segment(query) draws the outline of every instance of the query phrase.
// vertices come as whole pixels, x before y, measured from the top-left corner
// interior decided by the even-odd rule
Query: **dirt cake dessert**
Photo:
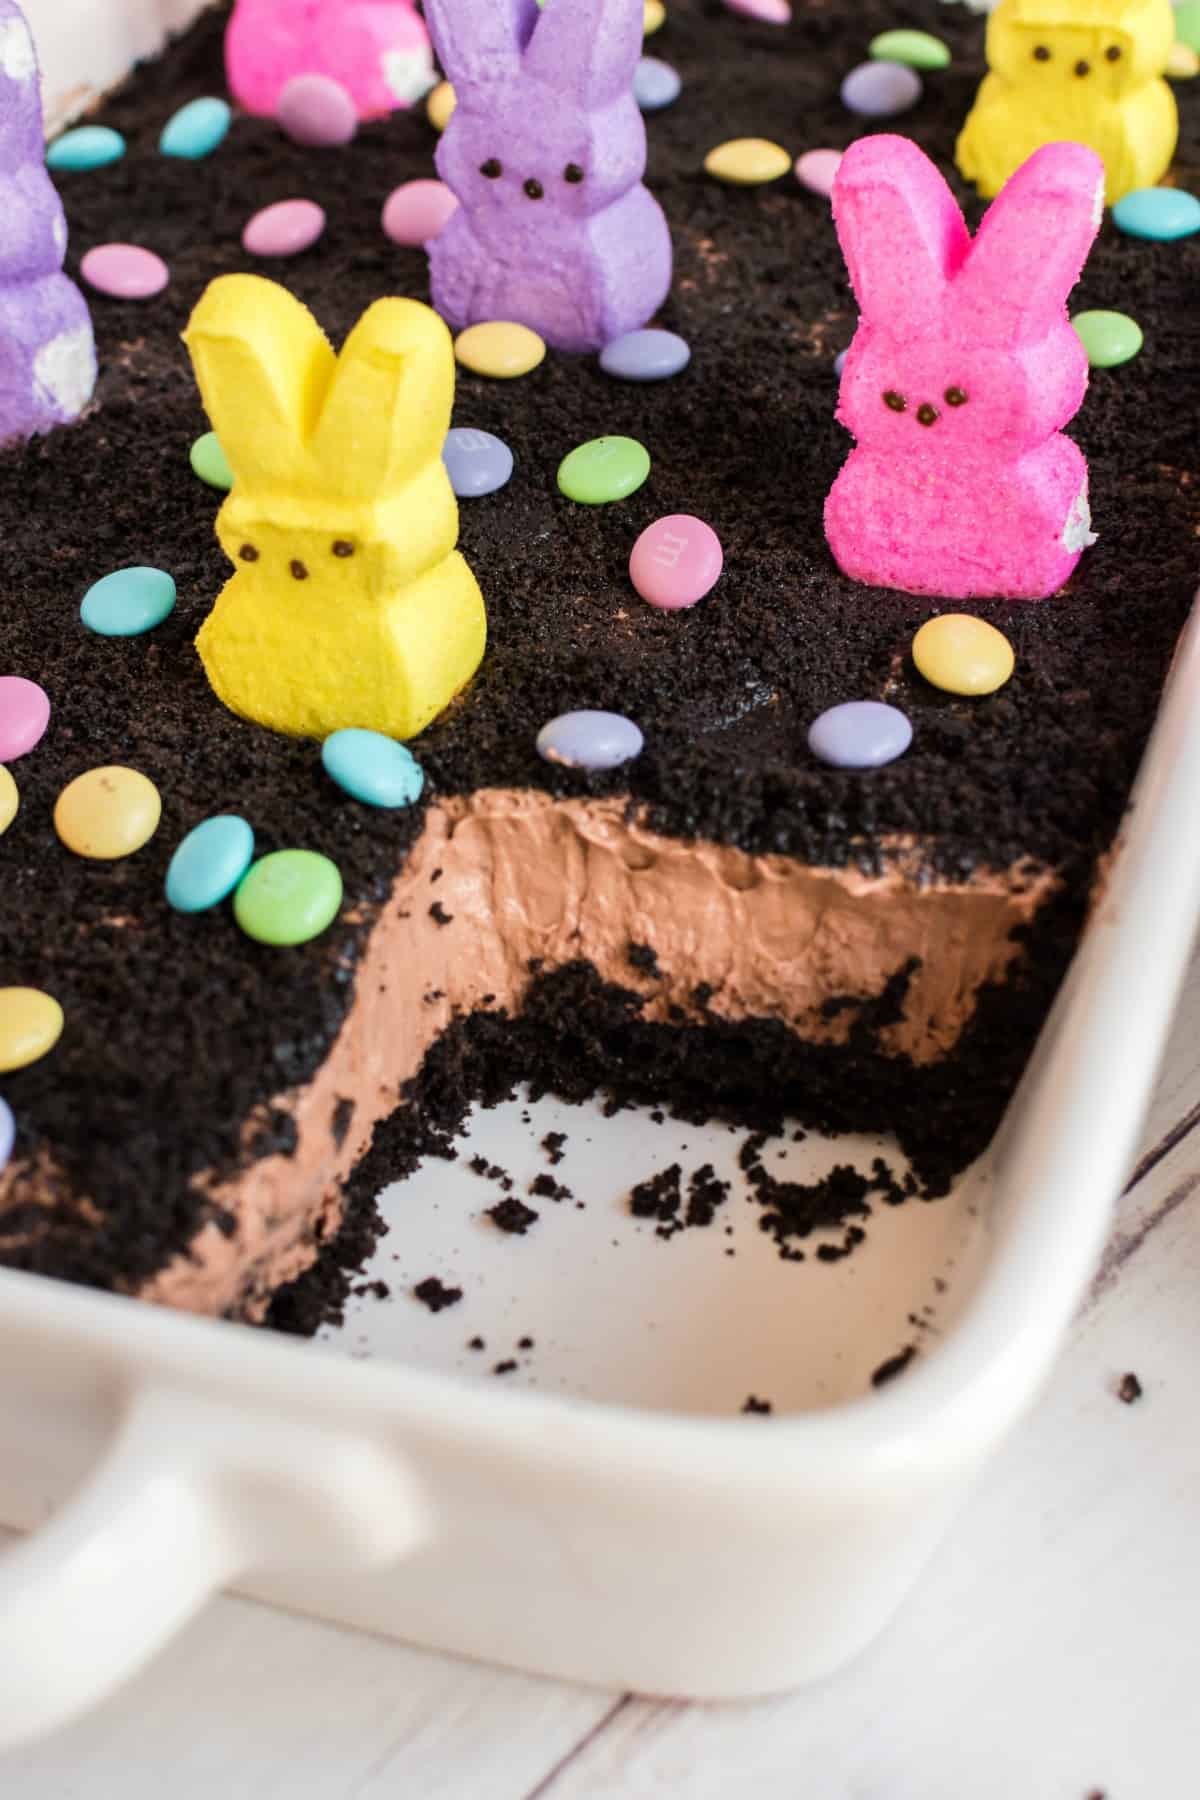
[[[516,457],[508,485],[462,505],[459,547],[487,599],[488,649],[469,687],[410,745],[424,776],[419,799],[393,811],[361,804],[329,779],[319,745],[240,720],[210,690],[194,641],[230,571],[212,529],[220,496],[193,474],[188,452],[208,427],[180,334],[211,279],[241,269],[280,277],[338,343],[380,295],[429,296],[427,256],[389,242],[379,212],[398,182],[431,176],[435,135],[420,110],[369,123],[341,150],[300,148],[268,120],[239,117],[216,153],[196,162],[160,155],[159,132],[183,103],[224,89],[220,11],[133,78],[96,120],[125,134],[127,154],[106,168],[56,176],[70,225],[69,276],[93,246],[132,241],[164,258],[170,285],[141,301],[90,295],[101,373],[83,420],[0,455],[0,674],[40,682],[52,706],[44,736],[12,766],[21,805],[1,841],[0,982],[52,995],[65,1020],[55,1047],[2,1079],[17,1135],[0,1183],[0,1258],[9,1265],[242,1319],[312,1323],[317,1313],[286,1287],[313,1265],[333,1270],[361,1248],[376,1188],[453,1129],[469,1103],[527,1079],[575,1098],[599,1090],[762,1126],[786,1112],[815,1128],[895,1133],[931,1194],[985,1145],[1011,1092],[1080,932],[1098,867],[1113,842],[1196,579],[1195,397],[1200,240],[1154,242],[1121,233],[1107,215],[1070,308],[1126,311],[1145,333],[1133,360],[1096,370],[1070,433],[1088,459],[1094,545],[1049,600],[947,602],[859,585],[838,571],[823,538],[822,506],[850,444],[836,420],[836,360],[857,317],[826,200],[790,177],[748,188],[712,180],[703,159],[721,141],[758,133],[789,148],[844,147],[874,127],[842,104],[838,88],[878,32],[902,22],[936,31],[953,55],[897,126],[936,161],[975,227],[983,208],[954,171],[954,146],[984,72],[984,21],[962,7],[801,4],[786,28],[677,0],[653,49],[683,76],[679,100],[649,117],[648,183],[672,230],[675,277],[655,320],[691,345],[689,367],[652,384],[609,379],[594,357],[551,353],[526,377],[501,383],[459,370],[453,422],[495,433]],[[165,872],[184,835],[213,815],[239,815],[253,830],[256,855],[302,848],[337,866],[343,898],[327,930],[292,949],[252,942],[226,905],[188,916],[166,903]],[[72,853],[54,830],[59,795],[81,773],[113,764],[139,771],[161,795],[162,822],[138,853],[104,862]],[[685,612],[650,607],[629,583],[629,552],[647,524],[673,512],[699,516],[722,540],[725,568],[709,596]],[[956,698],[922,679],[910,654],[917,628],[945,611],[967,611],[1001,630],[1016,652],[1013,677],[988,698]],[[834,704],[886,700],[912,723],[912,746],[883,768],[838,769],[808,749],[810,724]],[[142,636],[104,637],[81,623],[80,600],[100,576],[135,563],[170,572],[179,590],[175,610]],[[619,504],[579,506],[555,485],[559,461],[584,441],[619,433],[649,450],[650,477]],[[592,774],[538,754],[538,733],[554,717],[588,707],[620,714],[641,728],[640,755]],[[300,195],[320,203],[329,221],[316,246],[280,264],[247,255],[240,234],[261,206]],[[1181,137],[1171,179],[1195,187],[1198,104],[1180,82]]]

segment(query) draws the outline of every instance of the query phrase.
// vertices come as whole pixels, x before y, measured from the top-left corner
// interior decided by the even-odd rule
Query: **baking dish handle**
[[[322,1569],[380,1566],[413,1550],[427,1536],[426,1504],[401,1460],[361,1436],[234,1410],[193,1394],[156,1388],[137,1392],[103,1460],[51,1521],[0,1559],[0,1750],[44,1734],[105,1697],[144,1665],[218,1589],[242,1574],[319,1559]]]

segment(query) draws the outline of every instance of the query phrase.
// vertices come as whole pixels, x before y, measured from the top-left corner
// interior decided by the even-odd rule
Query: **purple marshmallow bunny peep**
[[[439,60],[454,85],[457,103],[436,153],[438,172],[461,204],[429,248],[434,307],[456,329],[492,319],[526,324],[557,350],[591,352],[649,320],[669,292],[672,261],[670,236],[662,210],[641,181],[646,161],[645,129],[631,86],[643,39],[643,0],[549,0],[540,14],[536,0],[426,0],[426,18]]]
[[[16,0],[0,0],[0,444],[28,437],[77,418],[92,394],[96,376],[95,348],[88,308],[80,292],[62,271],[68,233],[61,203],[45,168],[42,113],[38,67],[30,31]]]

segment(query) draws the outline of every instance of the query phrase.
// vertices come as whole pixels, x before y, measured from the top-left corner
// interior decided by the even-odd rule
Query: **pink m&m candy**
[[[325,229],[326,215],[321,207],[309,199],[299,198],[279,202],[262,209],[250,219],[243,231],[242,245],[250,254],[266,257],[284,257],[300,253],[315,243]]]
[[[382,223],[384,232],[394,243],[406,247],[420,247],[437,237],[458,205],[458,199],[442,181],[431,179],[416,179],[401,184],[391,193],[383,208]]]
[[[726,9],[759,21],[778,24],[788,24],[792,16],[791,7],[787,0],[725,0]]]
[[[95,290],[108,296],[125,299],[139,299],[153,297],[167,287],[170,277],[168,267],[156,254],[140,246],[122,243],[110,243],[93,248],[83,256],[79,269],[84,278]]]
[[[842,158],[842,152],[831,149],[820,148],[804,152],[795,162],[795,173],[798,181],[812,192],[828,197],[831,193],[834,179]]]
[[[708,524],[692,515],[669,515],[655,521],[639,535],[630,557],[630,577],[637,592],[650,604],[666,611],[691,607],[712,589],[722,572],[724,551],[716,534]]]
[[[358,128],[358,113],[354,100],[342,84],[330,76],[317,73],[297,75],[287,82],[277,102],[275,116],[280,127],[294,142],[307,147],[340,147],[353,140]]]
[[[34,748],[45,732],[51,710],[48,696],[39,684],[20,676],[0,676],[0,764],[15,760]]]

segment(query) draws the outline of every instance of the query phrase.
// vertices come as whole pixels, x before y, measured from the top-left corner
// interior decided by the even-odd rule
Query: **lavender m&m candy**
[[[626,333],[605,345],[600,354],[600,367],[607,374],[617,379],[645,382],[667,379],[679,373],[688,365],[691,355],[690,347],[683,338],[672,332],[656,328],[643,328]]]
[[[723,552],[719,537],[707,523],[692,515],[670,515],[655,521],[640,534],[631,553],[629,569],[634,588],[649,604],[664,610],[678,610],[692,606],[711,590],[722,572]]]
[[[326,223],[326,213],[317,203],[305,198],[296,198],[275,203],[261,210],[250,219],[243,230],[242,243],[248,253],[262,257],[285,257],[298,254],[312,246],[322,236]]]
[[[844,368],[848,355],[848,348],[839,351],[834,360],[834,372],[836,376],[840,378]]]
[[[20,676],[0,676],[0,764],[6,764],[26,754],[36,746],[46,730],[50,713],[50,701],[40,684]]]
[[[842,703],[826,710],[811,725],[808,735],[809,748],[820,760],[839,768],[871,768],[881,766],[902,755],[912,741],[912,727],[906,715],[897,708],[879,701],[866,700]]]
[[[382,212],[382,228],[391,241],[403,247],[421,247],[436,238],[458,206],[458,199],[447,186],[439,180],[425,178],[404,182],[389,195]]]
[[[622,715],[602,710],[578,710],[557,716],[541,728],[536,741],[539,754],[547,761],[591,771],[615,768],[639,755],[644,745],[643,734],[635,723]]]
[[[923,90],[920,76],[908,65],[883,60],[875,60],[858,65],[843,80],[840,91],[843,104],[851,111],[865,117],[878,118],[893,117],[910,109],[920,98]]]
[[[455,427],[448,432],[443,449],[443,458],[455,494],[460,497],[480,497],[501,489],[510,479],[514,464],[513,452],[502,440],[488,432],[472,428]]]
[[[357,133],[358,115],[353,99],[341,83],[328,76],[313,73],[295,77],[286,84],[277,103],[275,117],[280,127],[294,142],[307,147],[338,147],[349,143]]]
[[[642,56],[635,70],[632,87],[636,103],[643,112],[654,112],[670,105],[678,98],[683,84],[678,73],[671,65],[656,57]]]
[[[10,1158],[15,1137],[15,1123],[11,1109],[4,1099],[0,1097],[0,1172],[6,1166]]]
[[[119,299],[141,299],[155,296],[167,287],[170,277],[168,266],[155,253],[141,246],[122,243],[110,243],[93,248],[83,256],[79,270],[87,283],[98,292]]]
[[[830,148],[816,148],[805,152],[797,159],[794,166],[797,179],[808,190],[825,197],[830,197],[833,184],[843,153]]]

